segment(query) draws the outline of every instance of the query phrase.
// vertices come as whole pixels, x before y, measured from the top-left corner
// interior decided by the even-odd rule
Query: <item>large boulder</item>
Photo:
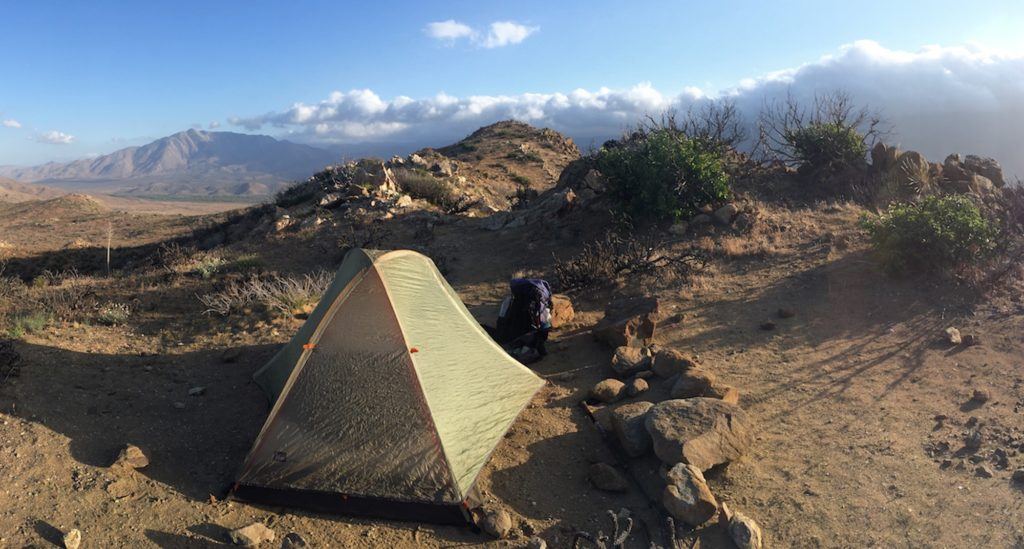
[[[652,444],[656,455],[666,464],[689,463],[704,471],[716,465],[731,462],[745,453],[753,438],[753,431],[746,413],[736,405],[718,399],[698,397],[694,398],[666,400],[652,407],[646,416],[645,425],[652,438]]]
[[[552,297],[551,322],[552,328],[559,328],[571,322],[575,318],[575,313],[573,305],[569,297],[562,294],[554,294]]]
[[[614,348],[625,346],[635,347],[644,345],[653,337],[658,323],[662,318],[657,297],[641,296],[639,297],[621,298],[613,301],[606,307],[604,316],[593,330],[593,334],[596,339]]]
[[[648,452],[651,446],[651,436],[648,432],[645,425],[646,414],[654,405],[649,402],[634,402],[619,406],[611,411],[610,418],[612,430],[626,454],[632,457],[639,457]]]
[[[1005,181],[1002,168],[997,161],[992,158],[982,157],[975,155],[967,155],[963,161],[963,167],[970,172],[985,177],[997,188],[1001,188],[1005,185]]]
[[[718,503],[707,484],[701,470],[691,464],[679,463],[672,467],[666,475],[667,485],[663,493],[662,502],[669,514],[691,526],[696,527],[710,520],[718,510]]]
[[[693,361],[682,353],[674,349],[662,349],[655,353],[652,363],[652,369],[656,375],[662,378],[669,378],[683,373],[697,366]]]
[[[877,172],[886,172],[894,167],[900,154],[899,148],[888,146],[880,141],[875,144],[871,151],[871,156],[872,168]]]
[[[650,365],[651,357],[647,349],[639,347],[633,347],[623,346],[617,348],[611,360],[611,367],[615,374],[621,377],[627,377],[639,371],[647,369]]]
[[[930,184],[929,175],[931,168],[925,157],[916,151],[906,151],[899,155],[893,174],[897,187],[907,195],[913,195],[927,191]]]
[[[727,385],[718,380],[717,376],[704,368],[694,367],[680,374],[670,391],[671,398],[680,399],[699,397],[717,398],[734,404],[738,403],[739,393],[734,387]]]

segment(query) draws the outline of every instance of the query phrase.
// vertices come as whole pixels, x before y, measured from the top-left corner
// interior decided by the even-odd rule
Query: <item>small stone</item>
[[[252,547],[257,546],[265,541],[269,542],[275,539],[275,532],[259,521],[246,526],[229,531],[229,536],[230,540],[233,544],[247,547]]]
[[[547,549],[547,545],[544,539],[537,536],[532,536],[528,541],[525,546],[526,549]]]
[[[81,544],[82,535],[79,529],[73,529],[63,535],[63,544],[66,549],[78,549]]]
[[[225,363],[236,363],[241,356],[241,349],[237,348],[228,348],[222,352],[221,357],[221,361]]]
[[[669,514],[675,518],[695,527],[705,523],[713,517],[717,510],[718,504],[708,485],[700,469],[690,464],[680,463],[671,468],[665,477],[668,483],[663,493],[662,502]]]
[[[696,366],[694,362],[677,350],[671,349],[663,349],[655,353],[652,364],[652,369],[656,375],[662,378],[669,378],[676,375],[681,374]]]
[[[627,383],[625,391],[627,396],[634,397],[648,390],[649,386],[646,380],[642,378],[636,377]]]
[[[982,433],[980,429],[974,429],[969,432],[965,438],[965,448],[972,450],[976,450],[981,447],[983,441],[983,437]]]
[[[206,391],[206,387],[196,386],[198,387],[193,387],[189,389],[188,394],[189,396],[196,397],[204,395]]]
[[[644,348],[635,347],[621,346],[616,349],[611,361],[611,367],[616,375],[625,377],[633,374],[638,371],[643,370],[648,368],[651,362],[651,356],[644,352]]]
[[[1014,471],[1011,478],[1015,482],[1020,483],[1024,483],[1024,468],[1019,468]]]
[[[973,334],[967,334],[962,336],[962,344],[967,347],[979,345],[981,344],[981,339],[979,335]]]
[[[994,475],[993,471],[986,465],[983,464],[978,466],[975,470],[975,475],[982,478],[992,478]]]
[[[486,510],[478,526],[487,534],[497,539],[504,539],[509,533],[512,527],[512,521],[508,513],[502,509]]]
[[[185,409],[186,407],[185,403],[177,401],[173,403],[173,407],[176,409]]]
[[[794,317],[796,314],[795,310],[788,308],[782,307],[784,308],[779,308],[777,312],[777,316],[782,319],[786,319]]]
[[[991,399],[991,392],[986,389],[975,389],[972,396],[971,400],[976,403],[983,404],[987,402]]]
[[[621,399],[625,392],[625,384],[619,380],[610,378],[602,381],[596,384],[591,391],[591,397],[599,401],[606,403],[612,403]]]
[[[111,467],[125,467],[133,469],[141,469],[147,467],[150,463],[148,458],[140,448],[132,444],[128,444],[120,450]]]
[[[949,327],[944,330],[943,334],[944,338],[949,344],[954,345],[959,345],[962,343],[962,339],[960,331],[954,327]]]
[[[629,484],[625,477],[617,470],[609,464],[603,463],[596,463],[590,466],[588,473],[588,477],[591,483],[598,489],[611,492],[623,492],[628,490]]]
[[[765,321],[760,324],[760,329],[766,331],[774,330],[776,327],[776,323],[772,321]]]
[[[282,540],[281,549],[298,549],[305,548],[309,546],[305,539],[299,534],[295,532],[289,532]]]
[[[729,524],[728,532],[733,541],[739,549],[761,549],[763,546],[763,536],[760,528],[754,520],[739,512],[735,512]]]

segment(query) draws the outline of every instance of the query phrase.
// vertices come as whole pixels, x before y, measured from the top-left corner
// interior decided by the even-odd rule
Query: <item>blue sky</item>
[[[927,45],[976,47],[1012,56],[1024,51],[1024,1],[842,2],[807,1],[657,2],[590,1],[586,2],[331,2],[309,1],[277,2],[53,2],[43,0],[3,4],[0,26],[0,121],[13,122],[0,127],[0,164],[32,164],[109,152],[201,124],[219,123],[220,129],[265,133],[311,143],[393,139],[442,139],[450,136],[412,129],[409,120],[366,119],[365,101],[356,102],[351,121],[338,114],[324,115],[320,126],[306,124],[288,110],[295,104],[331,103],[331,93],[367,90],[389,106],[400,95],[415,100],[485,97],[521,97],[525,94],[569,94],[576,89],[625,91],[646,85],[668,99],[695,87],[707,95],[734,88],[744,82],[841,54],[843,46],[869,39],[888,52],[918,52]],[[510,22],[525,30],[525,38],[494,47],[487,37],[494,22]],[[428,25],[448,21],[474,34],[446,40],[431,36]],[[530,106],[508,111],[529,119]],[[423,103],[418,109],[434,109],[436,103]],[[1017,78],[1016,64],[1007,78]],[[604,124],[623,123],[622,116]]]

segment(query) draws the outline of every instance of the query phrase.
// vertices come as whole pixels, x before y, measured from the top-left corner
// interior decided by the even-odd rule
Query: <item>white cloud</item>
[[[530,27],[510,21],[492,22],[488,33],[482,42],[483,47],[488,48],[502,47],[508,45],[512,45],[520,43],[532,34],[539,30],[539,27]]]
[[[511,21],[497,21],[490,24],[487,33],[482,33],[463,23],[450,19],[449,20],[429,23],[424,30],[427,35],[450,45],[461,39],[467,39],[479,46],[485,48],[496,48],[520,43],[532,34],[538,31],[540,27],[531,27]]]
[[[11,119],[7,119],[2,121],[2,126],[9,128],[20,128],[23,126],[17,120]]]
[[[60,145],[69,144],[73,143],[76,137],[59,131],[54,130],[43,133],[39,133],[35,136],[35,140],[40,143]]]
[[[469,26],[451,19],[444,21],[428,23],[424,30],[429,37],[436,39],[451,42],[461,38],[468,38],[474,36],[475,32]]]
[[[208,124],[208,129],[212,129],[211,130],[220,128],[221,127],[221,123],[217,121],[213,121]]]
[[[749,120],[753,121],[764,102],[790,94],[805,101],[820,92],[844,88],[857,100],[881,110],[895,128],[892,141],[920,151],[937,162],[950,152],[974,153],[997,157],[1010,172],[1024,176],[1024,159],[1018,156],[1024,141],[1024,55],[990,50],[976,46],[954,47],[929,46],[915,52],[891,50],[871,41],[860,41],[839,48],[837,52],[801,66],[743,79],[735,87],[710,93],[691,86],[672,96],[644,83],[625,89],[574,90],[565,92],[455,97],[442,93],[432,97],[417,99],[401,96],[388,100],[367,89],[331,93],[327,99],[315,104],[297,103],[286,109],[257,116],[231,119],[230,123],[254,130],[268,126],[287,129],[293,138],[315,142],[355,143],[359,142],[445,144],[483,125],[510,118],[553,128],[573,136],[584,146],[617,135],[649,114],[656,116],[668,109],[684,111],[698,101],[724,96],[733,98]]]

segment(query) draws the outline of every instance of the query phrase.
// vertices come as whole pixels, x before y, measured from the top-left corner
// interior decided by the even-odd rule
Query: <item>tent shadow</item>
[[[18,349],[24,359],[21,376],[13,387],[15,414],[69,437],[71,457],[84,464],[107,468],[125,443],[140,446],[151,460],[149,466],[137,472],[192,499],[201,500],[212,494],[220,497],[230,483],[267,415],[268,404],[250,376],[276,351],[278,345],[245,346],[237,363],[222,363],[217,349],[173,355],[149,356],[92,354],[19,342]],[[188,396],[191,387],[205,387],[203,396]]]

